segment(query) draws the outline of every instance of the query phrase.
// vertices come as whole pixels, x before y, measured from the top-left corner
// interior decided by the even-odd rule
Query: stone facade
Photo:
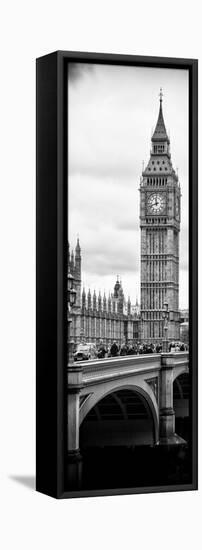
[[[180,310],[180,341],[184,342],[185,344],[189,345],[189,311],[188,309],[184,310],[186,309],[182,310]]]
[[[74,254],[74,252],[69,253],[69,261],[70,271],[74,279],[74,285],[76,292],[76,302],[72,309],[71,318],[72,319],[70,331],[71,340],[73,340],[76,345],[81,342],[91,342],[99,346],[101,339],[107,348],[112,344],[114,340],[120,345],[124,343],[131,344],[137,342],[140,338],[140,320],[139,307],[137,301],[135,306],[132,306],[129,298],[126,302],[121,282],[118,276],[114,287],[114,291],[109,296],[93,293],[89,289],[86,294],[85,288],[81,291],[81,280],[82,276],[81,267],[81,249],[78,239]]]
[[[160,94],[160,106],[158,120],[152,139],[150,159],[142,174],[140,182],[140,217],[141,239],[141,304],[142,340],[155,342],[164,340],[165,329],[164,318],[164,303],[168,304],[169,315],[167,333],[167,340],[179,340],[179,242],[180,220],[180,204],[181,194],[178,176],[172,166],[170,151],[170,141],[166,129],[163,117],[162,104],[162,94]]]
[[[76,291],[76,302],[73,308],[71,317],[70,336],[72,340],[76,343],[80,341],[81,325],[81,250],[79,240],[78,238],[76,246],[74,253],[72,249],[71,255],[68,249],[68,259],[70,270],[70,272],[74,279],[73,284]]]

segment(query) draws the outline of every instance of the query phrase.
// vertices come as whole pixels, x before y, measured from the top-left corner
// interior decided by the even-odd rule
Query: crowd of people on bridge
[[[162,353],[163,349],[163,344],[158,342],[159,343],[142,343],[138,342],[131,345],[124,343],[120,346],[115,340],[110,347],[106,347],[102,340],[97,350],[97,358],[100,359],[107,357],[113,357],[131,355],[143,354]],[[168,352],[177,351],[187,351],[187,345],[181,342],[170,342],[168,346]]]
[[[131,344],[126,343],[126,342],[121,345],[115,341],[113,342],[111,346],[106,346],[106,344],[101,340],[98,346],[91,342],[85,344],[83,343],[79,344],[77,348],[74,353],[74,361],[79,361],[91,359],[102,359],[106,358],[111,357],[134,355],[160,353],[167,351],[168,352],[188,351],[188,346],[182,342],[164,342],[164,346],[162,342],[139,342],[137,341]]]

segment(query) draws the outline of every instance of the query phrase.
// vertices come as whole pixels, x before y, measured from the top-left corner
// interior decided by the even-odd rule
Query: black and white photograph
[[[202,379],[200,375],[200,313],[202,309],[202,292],[198,291],[202,261],[200,242],[202,223],[198,170],[200,163],[198,140],[202,126],[202,112],[198,90],[202,88],[202,74],[199,70],[202,54],[200,2],[153,1],[81,0],[36,1],[12,0],[1,5],[1,216],[1,412],[0,495],[1,511],[0,547],[4,550],[57,550],[120,550],[124,549],[187,550],[201,548],[200,431]]]
[[[181,68],[148,67],[78,62],[69,62],[67,80],[67,184],[68,206],[67,249],[67,340],[68,350],[66,490],[81,491],[123,489],[184,485],[192,483],[192,435],[191,410],[192,377],[190,373],[189,354],[191,345],[189,332],[189,70]]]

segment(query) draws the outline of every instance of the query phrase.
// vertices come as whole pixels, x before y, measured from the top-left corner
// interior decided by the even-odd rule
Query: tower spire
[[[81,249],[79,240],[79,236],[77,234],[77,242],[75,250],[75,256],[76,258],[80,258],[81,254]]]
[[[169,139],[167,133],[163,115],[162,103],[163,101],[163,95],[162,88],[160,88],[159,99],[160,97],[160,102],[159,113],[157,122],[152,138],[152,142],[167,141],[169,144]]]
[[[159,92],[160,101],[160,105],[162,103],[163,99],[163,95],[162,88],[160,88],[160,94]]]

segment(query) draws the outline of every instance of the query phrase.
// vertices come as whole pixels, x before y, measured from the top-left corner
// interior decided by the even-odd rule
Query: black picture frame
[[[197,234],[198,222],[197,218],[198,196],[198,61],[194,59],[186,59],[91,53],[58,51],[37,59],[36,65],[36,99],[37,103],[36,122],[36,186],[37,226],[36,240],[37,248],[37,269],[36,273],[37,295],[36,335],[37,342],[36,357],[36,490],[56,498],[62,498],[142,493],[188,490],[196,490],[198,486],[198,338],[198,283],[197,274],[198,268],[197,251],[198,245]],[[113,489],[108,490],[72,491],[65,491],[66,430],[67,354],[67,314],[65,305],[67,288],[67,248],[66,243],[67,213],[67,164],[66,160],[67,142],[67,62],[81,62],[134,66],[185,69],[189,70],[189,256],[190,349],[190,363],[192,371],[191,418],[192,426],[192,483],[179,485]]]

